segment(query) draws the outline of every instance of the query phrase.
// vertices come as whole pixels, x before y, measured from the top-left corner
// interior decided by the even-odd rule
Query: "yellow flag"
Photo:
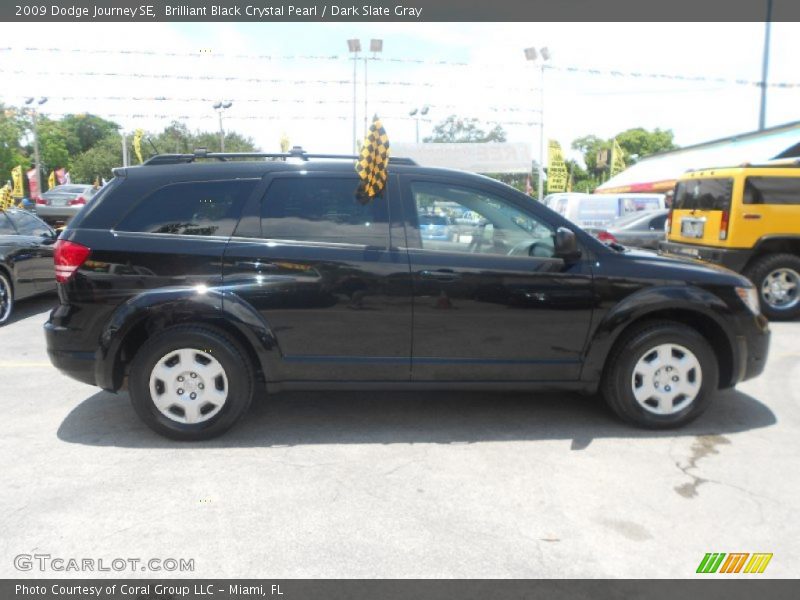
[[[133,141],[133,145],[134,151],[138,159],[140,164],[143,163],[143,159],[141,149],[141,141],[144,133],[142,129],[136,129],[134,134]]]
[[[290,145],[290,141],[286,133],[285,132],[281,134],[280,140],[280,144],[281,152],[286,154],[289,150]]]
[[[55,170],[52,170],[48,178],[48,189],[53,189],[55,186],[56,188]]]
[[[612,177],[625,170],[626,166],[623,157],[623,152],[616,139],[613,140],[610,172],[610,176]]]
[[[23,198],[24,194],[23,176],[22,165],[14,167],[11,172],[13,184],[13,189],[11,193],[12,197],[19,199]]]
[[[3,185],[0,189],[0,211],[3,211],[14,206],[14,201],[11,195],[10,189],[7,185]]]
[[[387,134],[379,118],[375,115],[362,147],[359,158],[355,165],[355,169],[361,180],[358,192],[358,200],[365,204],[381,192],[385,186],[387,182],[390,145]]]
[[[568,172],[559,143],[554,140],[550,140],[548,147],[547,184],[547,193],[564,192],[567,187]]]

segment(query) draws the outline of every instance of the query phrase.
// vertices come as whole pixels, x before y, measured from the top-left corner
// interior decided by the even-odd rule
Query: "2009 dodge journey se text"
[[[127,387],[136,412],[153,430],[175,439],[204,439],[223,433],[245,414],[257,389],[491,389],[600,391],[613,410],[626,421],[648,428],[676,427],[691,421],[707,407],[717,390],[758,375],[764,369],[769,343],[768,321],[760,315],[757,294],[749,280],[727,269],[601,243],[530,197],[503,184],[478,175],[419,166],[407,159],[390,159],[386,190],[367,204],[357,198],[358,179],[351,160],[314,156],[297,149],[290,155],[158,155],[139,167],[116,169],[115,176],[70,223],[55,246],[55,266],[60,301],[45,326],[49,356],[56,367],[76,379],[114,392]],[[428,235],[420,222],[445,221],[441,235]]]

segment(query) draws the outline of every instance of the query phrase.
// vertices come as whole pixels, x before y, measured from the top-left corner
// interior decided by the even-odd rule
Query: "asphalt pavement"
[[[774,553],[763,577],[795,577],[800,556],[800,371],[800,323],[773,323],[772,349],[765,374],[720,395],[706,414],[686,428],[669,432],[642,431],[621,424],[598,399],[563,393],[280,393],[257,403],[246,422],[219,439],[201,443],[176,443],[157,436],[138,421],[125,394],[114,395],[71,380],[49,366],[42,328],[55,296],[21,302],[12,323],[0,329],[0,577],[188,576],[199,577],[569,578],[574,577],[692,578],[705,552]],[[94,561],[95,569],[116,559],[193,561],[192,572],[132,570],[92,572],[40,570],[38,565],[56,558]],[[50,555],[28,569],[19,556]]]

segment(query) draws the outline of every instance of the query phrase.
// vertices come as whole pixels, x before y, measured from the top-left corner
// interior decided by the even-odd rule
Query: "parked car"
[[[649,428],[677,427],[693,420],[709,405],[716,391],[760,374],[767,358],[769,331],[750,281],[738,274],[699,263],[606,246],[561,216],[505,184],[469,173],[421,167],[406,159],[390,159],[387,190],[367,205],[356,201],[358,182],[351,160],[322,160],[295,150],[296,160],[239,161],[235,158],[279,158],[269,154],[221,155],[161,155],[140,166],[116,169],[115,177],[67,227],[56,244],[55,263],[60,303],[45,325],[48,353],[54,365],[73,378],[114,392],[127,388],[136,412],[153,431],[177,439],[202,439],[218,435],[244,417],[257,389],[418,389],[571,390],[602,394],[616,413],[630,423]],[[480,216],[474,235],[450,242],[446,249],[421,235],[421,217],[429,211],[455,204]],[[113,285],[116,272],[103,263],[136,273]]]
[[[67,223],[83,208],[94,195],[96,191],[92,185],[72,184],[63,184],[55,187],[41,195],[36,201],[36,215],[50,224]]]
[[[453,231],[447,217],[443,215],[434,215],[424,214],[419,216],[421,234],[424,239],[431,240],[450,241],[453,236]]]
[[[57,288],[53,274],[53,251],[56,238],[55,232],[46,224],[25,210],[15,209],[0,210],[0,326],[6,324],[12,315],[16,301],[40,294],[53,291]]]
[[[563,215],[564,215],[570,202],[575,202],[576,200],[590,196],[588,193],[570,192],[562,192],[550,194],[545,196],[543,202],[547,207]]]
[[[664,240],[666,235],[665,226],[669,211],[665,209],[658,210],[648,210],[632,213],[615,220],[606,228],[584,228],[601,241],[616,243],[631,247],[658,250],[658,244]]]
[[[689,256],[725,266],[746,275],[758,289],[762,312],[771,319],[793,319],[800,316],[800,160],[775,160],[767,164],[697,170],[687,173],[680,178],[676,186],[667,239],[660,247],[665,253],[676,256]]]
[[[605,228],[613,221],[621,217],[638,211],[660,209],[665,208],[665,194],[573,194],[566,197],[556,198],[551,208],[563,216],[581,227],[588,227]]]

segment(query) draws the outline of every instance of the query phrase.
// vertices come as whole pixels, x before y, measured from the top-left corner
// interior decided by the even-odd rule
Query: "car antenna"
[[[159,151],[150,137],[147,138],[147,139],[150,144],[153,148],[155,150],[156,154],[160,154],[160,152]]]

